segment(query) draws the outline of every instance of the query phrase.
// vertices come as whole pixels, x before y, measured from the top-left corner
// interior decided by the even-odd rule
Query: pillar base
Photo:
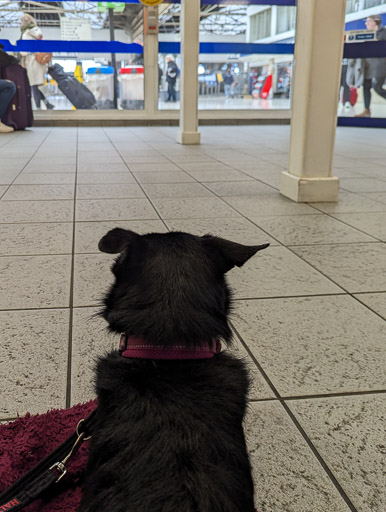
[[[286,172],[282,172],[280,184],[280,193],[284,196],[289,198],[296,202],[337,202],[339,194],[339,177],[319,177],[315,178],[299,177]]]
[[[179,131],[177,135],[177,143],[187,145],[196,145],[200,144],[200,132],[185,132]]]

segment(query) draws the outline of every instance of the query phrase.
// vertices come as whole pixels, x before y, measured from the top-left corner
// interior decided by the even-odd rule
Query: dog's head
[[[241,266],[252,256],[269,245],[247,246],[209,235],[200,237],[181,232],[173,232],[162,234],[154,233],[142,235],[120,228],[115,228],[107,233],[99,242],[99,248],[102,252],[119,254],[112,267],[115,280],[104,299],[104,307],[101,313],[108,323],[110,330],[143,337],[150,342],[168,346],[178,343],[193,346],[220,337],[226,342],[230,341],[231,333],[227,320],[231,298],[230,291],[225,279],[225,273],[235,266]]]

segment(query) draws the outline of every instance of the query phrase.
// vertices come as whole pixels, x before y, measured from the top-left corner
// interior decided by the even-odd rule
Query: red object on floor
[[[272,86],[272,75],[268,75],[265,80],[263,85],[260,91],[260,98],[263,99],[267,99],[269,95],[270,90]]]
[[[28,414],[8,424],[0,425],[0,493],[5,490],[64,442],[69,437],[73,434],[80,419],[87,418],[96,407],[96,400],[82,404],[78,404],[69,409],[52,410],[40,415],[32,415]],[[80,502],[81,496],[80,477],[86,466],[88,453],[88,443],[84,442],[74,456],[68,462],[67,466],[73,485],[62,494],[57,496],[47,503],[42,500],[38,500],[26,507],[24,512],[75,512]]]
[[[353,87],[350,87],[350,102],[351,106],[354,106],[356,104],[358,96],[357,88]]]

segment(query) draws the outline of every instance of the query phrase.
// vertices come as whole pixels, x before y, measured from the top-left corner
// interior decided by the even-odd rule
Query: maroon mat
[[[79,404],[69,409],[59,410],[53,410],[40,415],[27,415],[8,424],[0,425],[0,493],[6,489],[54,450],[73,434],[80,419],[87,418],[96,406],[96,400],[83,404]],[[77,453],[69,461],[67,466],[70,477],[71,486],[60,495],[52,499],[49,503],[39,500],[25,508],[25,512],[75,512],[80,502],[81,497],[80,476],[86,466],[88,451],[88,443],[84,442],[80,447]]]

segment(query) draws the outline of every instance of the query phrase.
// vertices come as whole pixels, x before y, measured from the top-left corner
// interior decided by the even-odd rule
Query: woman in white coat
[[[28,77],[32,90],[36,106],[39,110],[42,101],[45,104],[47,109],[53,109],[54,105],[50,104],[39,87],[44,85],[45,81],[45,76],[47,72],[47,64],[42,64],[37,61],[34,53],[21,52],[22,58],[22,65],[26,68]],[[42,30],[37,25],[36,20],[28,14],[24,14],[21,18],[21,40],[39,40],[43,38]]]

